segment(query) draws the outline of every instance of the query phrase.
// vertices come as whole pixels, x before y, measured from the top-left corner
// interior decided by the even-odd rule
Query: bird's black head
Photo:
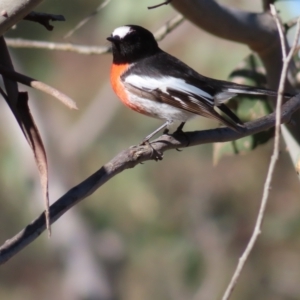
[[[158,45],[152,33],[146,29],[140,26],[134,25],[128,25],[119,27],[114,30],[110,37],[106,38],[112,43],[113,59],[114,63],[118,64],[127,63],[132,63],[144,58],[152,55],[156,53],[159,49]]]

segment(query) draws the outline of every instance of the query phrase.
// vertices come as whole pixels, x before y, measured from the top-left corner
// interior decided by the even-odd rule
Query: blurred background
[[[259,206],[272,148],[271,141],[246,155],[222,158],[216,167],[212,162],[212,144],[185,149],[181,152],[168,151],[161,162],[150,161],[120,174],[60,218],[53,226],[51,240],[44,234],[0,268],[0,299],[22,300],[49,299],[107,300],[220,299],[223,292],[252,233]],[[39,79],[64,92],[76,101],[79,111],[71,111],[49,96],[30,89],[30,107],[41,133],[47,152],[50,171],[50,196],[52,202],[98,169],[122,150],[140,142],[144,137],[159,126],[162,122],[135,113],[124,107],[112,92],[109,81],[109,75],[112,58],[110,54],[88,56],[67,52],[31,49],[10,49],[16,70],[29,76]],[[262,233],[252,253],[231,299],[300,299],[300,185],[283,143],[275,174]],[[126,24],[139,24],[154,32],[178,13],[169,5],[148,11],[147,6],[158,4],[160,1],[111,0],[101,12],[67,40],[63,38],[78,22],[97,8],[99,1],[65,1],[53,0],[43,2],[35,11],[64,15],[67,21],[54,23],[55,29],[51,32],[32,22],[20,22],[7,36],[55,42],[70,42],[87,45],[108,45],[106,38],[116,27]],[[19,231],[42,212],[44,208],[38,175],[32,154],[13,116],[5,102],[0,101],[0,130],[0,236],[2,243]],[[219,39],[185,21],[161,42],[161,48],[178,57],[204,75],[225,80],[230,73],[249,52],[246,46]],[[261,0],[225,0],[220,2],[239,8],[256,12],[261,12]],[[300,14],[298,1],[283,1],[279,7],[286,20]],[[216,127],[218,123],[205,119],[197,118],[186,126],[185,130],[197,130]]]

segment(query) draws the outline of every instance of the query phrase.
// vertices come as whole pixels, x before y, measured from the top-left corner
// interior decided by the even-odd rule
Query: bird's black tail
[[[245,127],[243,123],[238,117],[238,116],[231,111],[225,104],[220,104],[218,107],[226,116],[230,118],[230,121],[226,120],[226,125],[234,130],[239,132],[243,132],[245,129]],[[224,119],[223,117],[223,121],[224,123]]]
[[[272,90],[241,85],[231,85],[226,88],[223,87],[223,91],[215,96],[215,100],[217,108],[221,110],[230,120],[226,119],[225,121],[222,116],[222,121],[229,127],[239,132],[243,132],[245,129],[243,122],[239,119],[237,115],[232,112],[223,102],[239,94],[244,95],[260,95],[277,97],[278,93]],[[286,98],[290,98],[295,96],[286,92],[283,96]]]
[[[254,95],[259,95],[272,96],[276,97],[278,94],[278,92],[270,89],[253,87],[245,85],[233,84],[227,85],[229,86],[223,85],[222,93],[223,91],[235,94]],[[295,95],[288,93],[284,93],[283,97],[289,98]]]
[[[219,92],[215,94],[214,98],[215,102],[215,105],[218,106],[230,99],[238,95],[245,95],[262,96],[266,96],[277,97],[278,94],[277,91],[272,90],[263,88],[258,88],[245,85],[236,84],[229,82],[222,81],[222,87],[219,91]],[[285,93],[283,96],[286,98],[290,98],[295,95],[289,93]]]

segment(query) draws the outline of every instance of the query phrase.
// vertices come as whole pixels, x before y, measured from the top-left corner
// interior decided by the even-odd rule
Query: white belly
[[[139,112],[152,117],[164,120],[185,122],[190,119],[196,116],[196,114],[174,107],[168,104],[156,101],[143,98],[136,95],[128,94],[128,100],[131,108]]]

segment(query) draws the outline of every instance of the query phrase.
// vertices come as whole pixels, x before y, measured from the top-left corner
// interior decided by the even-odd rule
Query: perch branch
[[[244,133],[236,132],[228,128],[220,128],[216,129],[192,132],[187,132],[185,136],[181,136],[163,135],[151,143],[152,147],[146,146],[135,146],[123,151],[85,180],[71,189],[50,207],[50,220],[52,224],[67,211],[76,204],[90,195],[113,177],[125,170],[134,167],[144,161],[153,160],[153,153],[163,153],[168,150],[173,149],[186,147],[186,136],[190,142],[189,146],[193,146],[207,143],[231,141],[240,138],[266,130],[274,126],[276,117],[274,113],[254,121],[245,124],[246,129]],[[27,226],[14,237],[6,241],[0,249],[0,264],[6,262],[38,237],[45,229],[45,217],[42,213],[37,219]],[[292,116],[300,107],[300,93],[286,102],[282,107],[281,122],[289,122]]]

